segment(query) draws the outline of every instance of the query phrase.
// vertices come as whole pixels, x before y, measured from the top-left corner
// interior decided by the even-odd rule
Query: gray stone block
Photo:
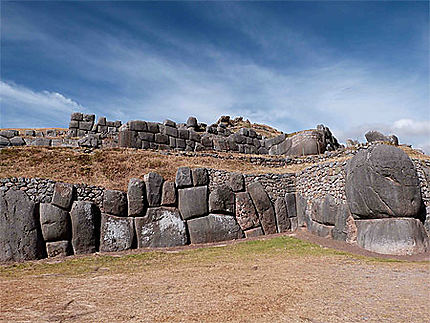
[[[18,136],[14,137],[13,136],[10,140],[10,145],[13,146],[21,146],[25,145],[25,142],[23,138]]]
[[[172,137],[169,137],[169,144],[170,148],[176,148],[176,138]]]
[[[95,119],[95,115],[93,114],[83,114],[83,121],[88,122],[94,123]]]
[[[79,124],[79,129],[82,130],[88,131],[92,130],[93,124],[93,122],[80,121]]]
[[[254,183],[249,184],[247,189],[258,212],[260,221],[265,234],[277,233],[275,214],[271,201],[264,188],[261,183],[257,182],[252,182]]]
[[[189,187],[193,185],[192,177],[191,173],[191,169],[188,167],[179,167],[177,170],[176,174],[175,183],[177,188]]]
[[[57,182],[55,185],[54,189],[54,193],[52,199],[52,204],[67,210],[70,209],[73,200],[76,195],[76,190],[73,184],[63,183]]]
[[[189,139],[194,141],[200,143],[201,139],[201,138],[200,134],[192,130],[190,130],[189,133]]]
[[[128,216],[142,216],[145,214],[146,204],[146,195],[145,184],[143,180],[136,178],[130,178],[128,185],[127,197],[128,211]]]
[[[162,194],[162,199],[161,204],[165,206],[167,206],[171,205],[171,206],[175,205],[177,200],[176,195],[175,182],[166,181],[163,183]]]
[[[422,224],[419,220],[410,218],[391,218],[389,219],[361,220],[355,220],[357,231],[357,244],[364,249],[383,254],[401,255],[416,254],[426,252],[429,248],[429,239]]]
[[[189,117],[187,120],[186,124],[187,128],[197,128],[198,126],[197,119],[194,117]]]
[[[63,241],[47,242],[46,245],[47,256],[50,258],[57,257],[65,257],[71,255],[73,252],[70,242],[66,240]]]
[[[35,205],[22,190],[9,189],[6,193],[4,189],[0,189],[0,261],[18,261],[38,259],[42,258],[45,254],[45,249],[40,229],[38,229],[38,221],[36,218]]]
[[[159,207],[148,209],[148,213],[145,217],[135,218],[135,224],[137,236],[137,242],[138,248],[149,247],[169,247],[185,245],[188,241],[185,225],[181,218],[177,209],[176,208]]]
[[[75,129],[79,128],[79,121],[73,120],[71,122],[70,120],[69,126],[70,130],[72,128],[77,128]]]
[[[141,147],[137,147],[137,139],[136,132],[127,130],[124,130],[119,132],[119,145],[120,147],[133,148],[139,148]]]
[[[211,136],[207,135],[203,135],[201,138],[201,143],[204,147],[211,148],[213,147],[213,141]]]
[[[185,139],[190,139],[190,134],[189,130],[185,129],[178,129],[178,138]],[[199,141],[200,138],[199,138],[196,140],[194,141]]]
[[[326,238],[331,238],[332,236],[332,234],[333,226],[330,226],[322,224],[319,223],[311,220],[309,220],[307,224],[307,227],[308,231],[315,235]]]
[[[212,190],[209,195],[209,212],[212,213],[235,214],[235,196],[230,187],[226,185],[219,185]]]
[[[233,216],[217,214],[210,214],[204,217],[193,219],[187,221],[191,244],[217,242],[222,241],[239,239],[243,237],[243,233]]]
[[[236,199],[235,197],[236,205],[236,218],[238,223],[242,230],[246,230],[254,227],[260,224],[257,212],[253,203],[250,196],[249,196],[248,192],[241,192],[236,194]]]
[[[106,117],[99,117],[98,120],[97,124],[101,126],[105,126],[107,125],[106,122]]]
[[[72,245],[75,254],[81,254],[94,253],[96,250],[96,246],[97,232],[96,234],[97,224],[100,220],[100,216],[95,204],[85,201],[75,201],[72,206],[71,212],[70,212],[72,228]]]
[[[103,209],[104,213],[107,213],[112,215],[123,216],[127,216],[127,196],[124,192],[116,190],[105,190],[103,196]]]
[[[208,214],[208,191],[207,186],[201,186],[197,187],[180,189],[178,191],[178,202],[179,210],[181,214],[183,219],[189,219],[195,217],[202,216]]]
[[[70,218],[68,212],[58,207],[48,203],[40,203],[40,220],[42,232],[43,237],[45,241],[51,241],[68,240],[70,237]]]
[[[169,142],[168,136],[160,133],[156,133],[155,136],[155,142],[159,144],[168,144]]]
[[[243,191],[245,187],[244,184],[244,178],[242,174],[240,173],[234,172],[236,173],[230,173],[229,180],[229,185],[233,192],[238,192]]]
[[[139,132],[146,131],[148,130],[147,123],[144,121],[138,120],[134,120],[129,122],[129,126],[131,131],[137,131]]]
[[[171,127],[176,128],[176,123],[174,121],[167,119],[166,120],[165,119],[163,123],[166,127],[167,126]]]
[[[285,202],[285,198],[280,197],[278,198],[277,198],[274,205],[275,207],[275,211],[277,224],[278,232],[286,232],[286,231],[290,230],[291,226],[289,219],[287,215],[287,210]]]
[[[176,141],[176,145],[178,148],[185,149],[186,147],[186,141],[183,139],[177,138]]]
[[[150,142],[154,142],[155,138],[154,134],[153,133],[145,132],[138,132],[138,137],[142,140],[148,141]]]
[[[296,194],[294,193],[286,193],[285,196],[285,200],[287,208],[287,214],[289,218],[298,216],[297,215],[296,198]]]
[[[264,235],[263,231],[261,227],[259,227],[257,228],[251,229],[244,231],[245,237],[248,238],[260,236]]]
[[[209,177],[207,169],[203,168],[196,168],[192,170],[192,179],[194,186],[199,186],[208,185],[209,183]]]
[[[166,135],[173,137],[178,137],[178,130],[176,128],[169,126],[165,125],[163,131],[164,129],[163,133]]]
[[[0,147],[3,147],[10,146],[10,142],[8,138],[0,136]]]
[[[134,234],[134,222],[132,218],[119,217],[103,213],[101,217],[100,245],[100,251],[105,252],[110,252],[126,250],[131,249],[133,244]]]
[[[162,188],[164,180],[159,174],[154,172],[150,172],[144,176],[148,204],[150,207],[159,206],[161,202]]]
[[[159,131],[159,127],[158,123],[152,122],[147,122],[148,132],[154,133],[158,133]]]
[[[80,121],[84,120],[83,119],[83,114],[79,112],[75,112],[71,114],[71,120]]]
[[[35,131],[33,130],[25,130],[25,136],[33,136],[31,137],[35,136]]]

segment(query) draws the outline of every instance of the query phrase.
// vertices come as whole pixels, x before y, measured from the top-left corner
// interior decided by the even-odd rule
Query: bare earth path
[[[427,322],[430,315],[430,267],[427,261],[414,262],[369,258],[328,249],[290,237],[283,236],[260,241],[250,241],[218,247],[168,251],[74,257],[56,261],[40,261],[10,266],[0,266],[0,320],[7,322],[162,322],[168,321],[181,322],[348,322]]]

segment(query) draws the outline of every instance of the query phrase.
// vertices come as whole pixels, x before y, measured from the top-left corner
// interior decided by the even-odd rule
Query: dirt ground
[[[427,322],[430,315],[430,263],[426,261],[414,262],[356,255],[324,247],[324,241],[320,239],[322,247],[305,241],[308,236],[299,234],[301,240],[291,237],[281,236],[224,245],[171,249],[154,252],[138,251],[105,255],[78,256],[57,260],[45,260],[15,265],[0,266],[0,320],[7,322],[282,322]]]

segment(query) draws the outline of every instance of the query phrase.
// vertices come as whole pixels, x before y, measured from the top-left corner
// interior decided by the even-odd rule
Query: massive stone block
[[[42,232],[43,237],[45,241],[51,241],[68,240],[70,237],[70,217],[68,212],[58,207],[48,203],[40,203],[40,220]]]
[[[209,183],[209,178],[207,169],[203,168],[197,168],[192,170],[192,174],[193,182],[194,186],[199,186],[208,185]]]
[[[210,214],[207,216],[187,221],[190,238],[191,243],[195,244],[198,243],[205,243],[222,241],[238,239],[243,237],[243,233],[233,216],[217,214]]]
[[[157,173],[153,172],[150,172],[144,176],[144,179],[146,187],[147,201],[149,206],[151,207],[155,206],[159,206],[161,202],[162,188],[162,187],[164,180],[162,176]]]
[[[261,183],[257,182],[254,182],[249,185],[247,189],[258,212],[260,221],[265,234],[277,233],[275,214],[271,201],[269,197]]]
[[[52,204],[53,204],[64,209],[70,209],[73,200],[76,194],[76,190],[73,184],[63,183],[57,182],[54,188],[54,192],[52,200]]]
[[[181,218],[177,209],[168,207],[149,208],[146,217],[135,218],[135,222],[137,237],[138,248],[149,247],[168,247],[184,245],[188,242],[185,225]]]
[[[209,196],[209,212],[214,213],[227,213],[234,214],[235,206],[235,198],[234,194],[229,186],[225,185],[219,185],[212,190]]]
[[[285,200],[287,208],[287,214],[289,218],[296,217],[297,215],[296,196],[296,194],[294,193],[286,193],[285,196]]]
[[[127,194],[124,192],[116,190],[105,190],[103,196],[103,211],[108,214],[120,216],[127,216]]]
[[[237,221],[242,230],[246,230],[254,227],[260,224],[257,212],[254,205],[248,192],[241,192],[236,194],[236,215]]]
[[[419,217],[422,201],[418,178],[413,164],[409,157],[400,149],[393,146],[385,145],[378,145],[369,148],[356,154],[348,163],[346,181],[346,189],[347,202],[351,212],[355,218],[415,217]]]
[[[119,251],[126,250],[131,248],[133,244],[134,232],[134,223],[133,218],[127,217],[119,217],[103,213],[101,217],[100,245],[100,251],[106,252]]]
[[[100,216],[96,205],[90,202],[84,201],[75,201],[72,206],[71,212],[70,212],[72,228],[72,244],[75,254],[81,254],[92,253],[96,251],[96,245],[98,225],[100,220]]]
[[[287,209],[285,201],[285,199],[281,197],[280,197],[276,199],[275,204],[275,210],[278,232],[284,232],[289,230],[291,226],[290,221],[287,214]]]
[[[19,261],[37,259],[42,258],[45,254],[45,250],[41,233],[38,227],[38,222],[35,211],[35,205],[23,191],[11,189],[6,192],[4,189],[0,189],[0,261]]]
[[[326,225],[310,220],[307,223],[307,227],[308,231],[312,233],[321,237],[327,238],[331,238],[332,236],[332,231],[334,227],[332,226]]]
[[[244,178],[242,174],[237,172],[235,173],[230,173],[229,180],[229,185],[233,191],[233,192],[237,192],[245,190],[244,189]]]
[[[164,206],[172,206],[176,205],[177,199],[176,200],[176,195],[175,182],[166,181],[163,183],[162,194],[162,199],[161,204]]]
[[[322,224],[330,225],[334,225],[336,220],[336,215],[338,211],[338,207],[335,202],[333,197],[331,195],[327,195],[322,199],[314,199],[312,202],[311,216],[312,220]]]
[[[62,240],[64,241],[47,242],[46,245],[47,255],[49,258],[54,257],[64,257],[72,254],[73,252],[70,242],[66,240]]]
[[[258,228],[251,229],[244,231],[245,237],[247,238],[260,236],[264,235],[263,231],[261,227],[256,227]]]
[[[183,219],[189,219],[194,217],[201,216],[208,214],[208,191],[207,186],[201,186],[197,187],[178,189],[178,205],[180,213]]]
[[[357,228],[357,244],[365,249],[379,253],[386,254],[401,255],[422,253],[427,251],[429,247],[429,239],[422,224],[419,220],[410,218],[393,218],[389,219],[359,220],[355,221]]]
[[[145,184],[143,180],[137,178],[133,178],[129,180],[128,187],[127,198],[128,212],[128,216],[143,216],[145,212],[146,204],[146,195]]]
[[[191,169],[188,167],[180,167],[177,169],[175,183],[177,188],[189,187],[193,185],[192,178]]]
[[[296,196],[297,216],[298,223],[298,227],[302,227],[306,225],[309,219],[307,212],[308,205],[307,204],[307,200],[304,196],[297,192]]]
[[[123,130],[119,132],[119,145],[120,147],[137,148],[141,148],[141,142],[136,139],[138,139],[135,131],[125,130]]]

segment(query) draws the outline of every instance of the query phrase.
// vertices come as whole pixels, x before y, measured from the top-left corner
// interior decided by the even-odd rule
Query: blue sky
[[[182,122],[192,115],[205,122],[215,122],[220,115],[242,116],[254,122],[265,123],[287,132],[316,127],[320,122],[328,126],[343,143],[348,138],[364,140],[362,135],[368,130],[377,129],[398,135],[401,141],[430,151],[429,46],[429,5],[428,1],[338,2],[304,2],[296,1],[274,2],[61,2],[7,2],[1,1],[1,34],[0,127],[67,127],[70,112],[78,110],[125,121],[136,119],[161,121],[167,118]]]

